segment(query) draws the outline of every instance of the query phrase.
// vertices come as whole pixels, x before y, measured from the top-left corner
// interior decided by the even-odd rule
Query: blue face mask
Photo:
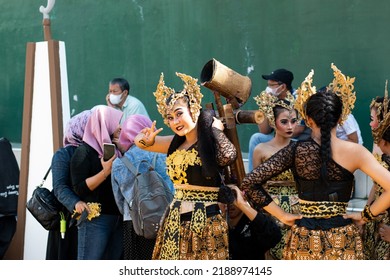
[[[118,105],[121,101],[123,93],[124,92],[120,93],[122,94],[116,95],[112,93],[110,94],[109,99],[111,103],[112,104],[114,105]]]

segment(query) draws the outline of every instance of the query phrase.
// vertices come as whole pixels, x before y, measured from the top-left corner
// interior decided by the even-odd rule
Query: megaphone
[[[251,93],[251,89],[252,85],[250,78],[246,76],[243,76],[234,71],[213,58],[213,59],[207,62],[203,68],[201,72],[201,84],[211,90],[219,93],[227,99],[228,103],[232,104],[233,108],[237,109],[246,103]]]

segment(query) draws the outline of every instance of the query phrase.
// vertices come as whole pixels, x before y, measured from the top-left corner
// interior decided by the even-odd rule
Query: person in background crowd
[[[141,114],[149,117],[146,109],[142,102],[138,99],[130,94],[130,86],[127,80],[123,78],[113,78],[109,83],[109,92],[106,96],[106,101],[108,106],[121,110],[123,112],[123,116],[121,120],[121,123],[131,115],[136,114]]]
[[[218,202],[229,203],[233,202],[234,198],[230,188],[222,184],[221,173],[223,168],[233,162],[237,156],[236,149],[223,132],[224,127],[221,121],[214,117],[214,110],[201,110],[201,100],[203,96],[196,79],[184,74],[176,73],[184,81],[184,89],[179,92],[165,86],[162,74],[157,89],[154,93],[158,104],[158,110],[166,123],[175,134],[167,136],[156,136],[163,128],[155,130],[155,122],[148,128],[143,129],[134,141],[137,146],[148,151],[158,152],[167,154],[167,171],[175,186],[175,195],[168,214],[164,219],[157,236],[156,245],[153,254],[153,259],[160,259],[181,260],[185,259],[198,260],[225,260],[229,259],[228,244],[228,227],[227,222],[221,215]]]
[[[292,82],[294,78],[293,74],[291,71],[284,69],[278,69],[267,75],[262,75],[263,79],[267,80],[267,87],[265,92],[280,99],[284,99],[288,94],[292,94],[295,98],[295,92],[292,86]],[[268,120],[266,118],[259,126],[259,132],[252,135],[249,142],[248,163],[248,168],[250,172],[253,168],[253,152],[258,144],[263,143],[270,141],[273,137],[274,130],[269,124]],[[311,130],[305,124],[302,119],[302,122],[295,127],[294,131],[293,138],[298,140],[302,140],[306,139],[310,136]]]
[[[124,248],[124,260],[151,260],[156,239],[147,239],[135,233],[131,219],[130,213],[130,209],[133,192],[132,186],[134,185],[135,176],[126,166],[120,158],[116,158],[113,162],[111,176],[113,192],[118,208],[123,216],[124,234],[123,240]],[[147,162],[140,165],[139,172],[144,172],[149,167],[147,163],[152,164],[156,155],[155,165],[155,169],[171,189],[172,193],[174,192],[173,185],[166,171],[166,155],[161,153],[156,153],[143,150],[134,145],[134,138],[143,128],[152,126],[152,122],[149,118],[143,115],[134,114],[128,117],[122,125],[118,143],[118,147],[124,155],[134,166],[138,166],[142,160]]]
[[[103,155],[103,143],[112,143],[112,139],[116,138],[120,127],[119,123],[123,113],[120,111],[104,105],[95,106],[95,107],[86,125],[83,138],[83,143],[75,151],[71,161],[71,176],[73,188],[75,192],[81,199],[87,203],[89,207],[89,211],[84,211],[78,218],[78,259],[85,260],[99,260],[103,259],[118,260],[123,258],[123,218],[119,211],[114,199],[111,182],[111,169],[113,160],[121,153],[116,149],[116,154],[110,159],[104,162]]]
[[[344,124],[338,124],[336,130],[336,136],[341,139],[344,140],[349,141],[363,145],[363,140],[361,134],[360,128],[355,118],[352,114],[349,114],[347,119],[342,123]]]
[[[60,228],[49,231],[46,252],[46,260],[73,260],[77,259],[77,228],[75,223],[72,223],[71,216],[74,211],[81,213],[85,210],[89,211],[89,207],[73,190],[71,182],[70,169],[70,161],[77,147],[83,143],[84,130],[88,120],[92,113],[92,110],[85,110],[71,118],[68,122],[64,132],[63,147],[56,151],[53,156],[51,165],[52,173],[53,190],[54,194],[58,200],[64,207],[63,211],[66,222],[66,231],[64,236],[61,236]]]
[[[292,226],[289,234],[283,254],[283,259],[300,259],[304,260],[315,259],[323,260],[338,259],[347,260],[364,258],[362,241],[358,228],[353,222],[362,224],[372,219],[390,206],[390,173],[377,162],[375,158],[364,146],[337,138],[336,133],[337,123],[344,121],[350,113],[356,99],[353,89],[354,78],[345,77],[337,67],[332,64],[335,78],[325,91],[316,91],[312,85],[313,69],[297,91],[298,95],[295,106],[298,111],[312,131],[311,138],[305,141],[293,141],[286,147],[282,149],[267,161],[261,164],[244,178],[240,186],[249,200],[258,208],[264,209],[284,223]],[[292,169],[298,190],[299,198],[300,215],[285,212],[275,203],[261,185],[272,177],[290,168]],[[360,169],[383,186],[385,192],[370,206],[365,207],[361,213],[352,213],[346,214],[346,209],[352,193],[354,177],[353,173],[356,169]]]

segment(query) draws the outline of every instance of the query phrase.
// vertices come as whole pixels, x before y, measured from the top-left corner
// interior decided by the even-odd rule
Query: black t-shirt
[[[244,214],[234,229],[230,228],[229,231],[229,254],[231,260],[265,260],[265,252],[276,245],[282,237],[280,229],[274,221],[272,217],[267,216],[262,213],[258,213],[254,220],[251,222]]]

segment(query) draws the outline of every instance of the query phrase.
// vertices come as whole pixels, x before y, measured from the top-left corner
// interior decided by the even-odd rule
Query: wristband
[[[377,216],[374,216],[371,211],[370,209],[370,205],[366,205],[364,208],[364,209],[361,213],[362,219],[367,222],[370,221],[374,220]]]

